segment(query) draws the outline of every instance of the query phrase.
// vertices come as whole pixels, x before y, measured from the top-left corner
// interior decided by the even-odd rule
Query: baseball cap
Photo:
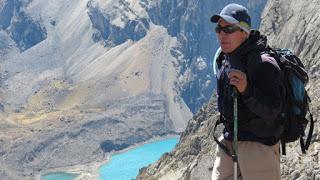
[[[237,25],[238,26],[245,31],[249,33],[250,33],[251,23],[251,19],[248,12],[248,9],[241,5],[233,3],[231,3],[224,7],[220,13],[221,14],[214,14],[211,18],[211,22],[216,23],[218,22],[220,18],[224,19],[226,22]]]

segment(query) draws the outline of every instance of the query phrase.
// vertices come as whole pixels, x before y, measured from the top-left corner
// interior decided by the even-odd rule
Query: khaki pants
[[[257,142],[247,141],[238,141],[238,179],[241,180],[281,180],[280,167],[280,160],[279,143],[273,146],[268,146]],[[229,156],[217,145],[216,154],[216,161],[215,159],[212,175],[212,180],[232,180],[234,176],[234,164],[232,158]],[[232,143],[222,138],[221,136],[220,141],[224,144],[231,150]]]

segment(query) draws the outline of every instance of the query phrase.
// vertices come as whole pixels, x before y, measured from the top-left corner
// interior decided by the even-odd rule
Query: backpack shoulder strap
[[[314,126],[314,122],[313,117],[311,113],[309,108],[308,107],[308,111],[310,115],[310,123],[309,132],[305,143],[302,136],[301,138],[300,136],[300,141],[301,149],[304,154],[306,153],[306,150],[308,150],[309,146],[310,145],[313,132]]]
[[[223,122],[224,118],[222,114],[220,114],[219,118],[216,122],[214,128],[213,136],[215,141],[220,148],[228,155],[231,157],[232,155],[231,151],[227,148],[227,146],[220,142],[216,136],[215,135],[216,129],[219,124]]]
[[[222,65],[222,61],[224,58],[224,53],[221,51],[219,55],[218,55],[216,59],[217,66],[219,69]]]
[[[277,52],[277,49],[274,49],[269,46],[267,46],[265,50],[261,52],[261,58],[262,62],[267,62],[271,64],[277,68],[279,70],[281,70],[281,67],[279,63],[280,56]]]

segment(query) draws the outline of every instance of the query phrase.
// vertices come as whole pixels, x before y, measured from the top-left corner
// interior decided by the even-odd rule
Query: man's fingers
[[[240,75],[229,75],[229,79],[232,80],[242,81],[246,78],[244,76]]]
[[[239,84],[238,80],[230,80],[230,84],[233,85],[238,85]]]
[[[243,81],[240,81],[242,80],[237,79],[232,79],[231,78],[230,83],[234,83],[238,84]]]
[[[228,77],[231,79],[232,78],[242,79],[240,80],[246,79],[246,74],[242,72],[239,70],[231,70],[229,74],[228,73]]]
[[[238,90],[240,93],[244,92],[247,86],[247,79],[246,74],[239,70],[232,69],[228,75],[228,77],[230,80],[230,84],[235,86]]]

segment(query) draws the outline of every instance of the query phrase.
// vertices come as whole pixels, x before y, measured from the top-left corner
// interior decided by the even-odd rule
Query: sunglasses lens
[[[215,28],[216,33],[220,33],[222,31],[227,34],[231,34],[239,30],[240,28],[236,26],[227,26],[223,27],[219,25]]]

